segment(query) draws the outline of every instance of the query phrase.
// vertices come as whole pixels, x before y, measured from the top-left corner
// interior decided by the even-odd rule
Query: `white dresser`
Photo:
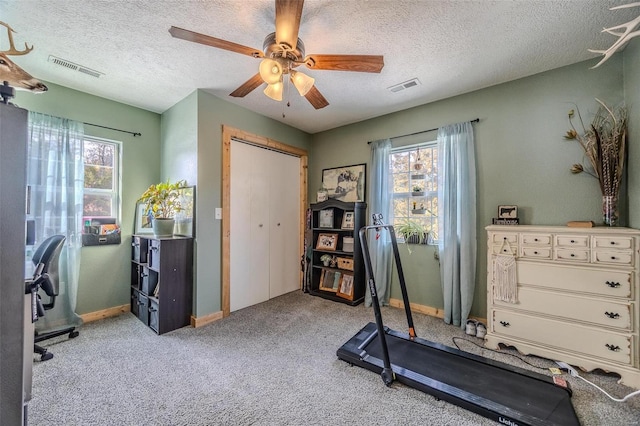
[[[573,228],[561,226],[493,226],[487,226],[488,242],[487,316],[488,325],[485,346],[494,349],[501,343],[516,347],[520,352],[566,362],[587,371],[598,369],[619,374],[623,384],[640,390],[639,285],[639,268],[640,230],[613,227]],[[497,254],[508,255],[510,250],[514,254],[517,286],[517,299],[515,303],[499,300],[498,283],[505,283],[503,262],[496,268]]]

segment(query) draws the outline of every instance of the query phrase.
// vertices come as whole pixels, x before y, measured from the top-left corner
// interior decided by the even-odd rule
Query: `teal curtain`
[[[44,332],[71,325],[79,325],[83,322],[75,312],[76,307],[82,240],[83,192],[84,187],[83,144],[84,132],[82,123],[38,113],[29,112],[29,138],[27,152],[27,183],[31,190],[29,218],[36,220],[36,242],[31,250],[35,250],[47,237],[58,234],[65,235],[66,239],[60,258],[60,296],[56,298],[55,306],[36,322],[36,330]],[[43,296],[44,303],[48,302],[47,296]],[[26,254],[30,260],[32,251]]]
[[[444,299],[444,322],[464,328],[470,312],[474,297],[477,247],[476,236],[476,173],[473,130],[470,121],[441,127],[438,131],[438,215],[439,231],[438,246],[440,261],[441,282]]]
[[[393,212],[389,195],[390,186],[389,159],[391,147],[391,139],[386,139],[371,142],[372,157],[370,202],[369,209],[370,214],[382,214],[384,222],[388,224],[393,223]],[[393,253],[389,233],[385,231],[380,232],[377,239],[375,230],[371,230],[367,235],[376,289],[380,304],[384,306],[389,305],[391,282]],[[368,286],[367,285],[365,297],[365,306],[371,306],[372,302]]]

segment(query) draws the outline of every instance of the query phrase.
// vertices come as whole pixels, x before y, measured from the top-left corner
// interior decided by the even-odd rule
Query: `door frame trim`
[[[304,233],[306,221],[308,154],[306,150],[279,142],[269,138],[244,131],[224,124],[222,130],[222,281],[221,296],[223,317],[230,316],[230,245],[231,237],[230,233],[231,171],[231,140],[236,139],[279,152],[295,156],[300,158],[300,217],[299,254],[302,255],[304,248]]]

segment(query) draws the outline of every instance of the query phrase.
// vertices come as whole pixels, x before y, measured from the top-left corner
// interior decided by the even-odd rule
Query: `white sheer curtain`
[[[27,184],[31,189],[30,212],[28,217],[36,220],[36,240],[34,249],[49,236],[60,234],[66,237],[65,245],[60,256],[60,282],[59,295],[56,299],[54,307],[35,323],[37,331],[49,331],[69,325],[78,325],[83,322],[75,312],[76,307],[82,236],[84,173],[82,149],[84,133],[82,123],[29,111],[29,139],[27,153]]]
[[[371,187],[369,214],[382,214],[384,222],[388,224],[393,224],[393,213],[389,197],[389,184],[390,180],[389,169],[389,158],[391,147],[391,139],[386,139],[371,142],[372,156]],[[381,305],[388,305],[390,297],[392,266],[392,260],[393,256],[390,237],[387,231],[380,232],[378,240],[374,230],[368,232],[367,237],[378,298]],[[372,301],[368,285],[367,284],[365,298],[365,306],[371,306]]]
[[[444,322],[464,328],[473,302],[475,282],[477,244],[476,239],[476,173],[473,130],[470,121],[441,127],[438,131],[438,211],[439,235],[438,244],[440,263],[441,282],[444,299]]]

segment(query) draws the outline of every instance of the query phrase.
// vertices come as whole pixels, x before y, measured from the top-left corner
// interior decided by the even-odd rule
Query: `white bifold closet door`
[[[231,163],[230,250],[230,308],[232,312],[273,298],[299,288],[299,272],[300,258],[299,247],[300,225],[300,158],[269,150],[238,141],[231,140]]]

